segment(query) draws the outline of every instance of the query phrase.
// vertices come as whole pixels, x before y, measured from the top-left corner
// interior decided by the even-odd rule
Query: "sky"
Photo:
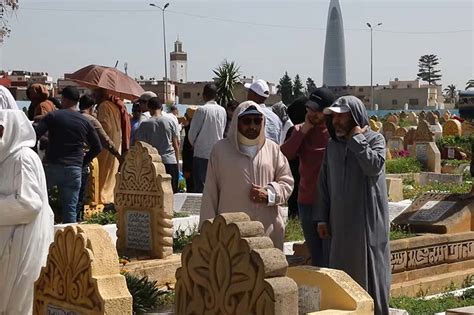
[[[237,62],[242,75],[265,79],[270,82],[278,82],[286,70],[292,78],[298,73],[302,79],[312,77],[318,86],[322,84],[323,57],[329,0],[302,1],[298,0],[208,1],[171,0],[165,16],[167,51],[172,51],[174,41],[179,37],[188,56],[188,81],[210,80],[213,76],[212,72],[224,59]],[[89,64],[115,65],[117,60],[120,70],[127,62],[129,75],[162,78],[164,74],[162,25],[161,10],[149,6],[149,1],[135,0],[106,1],[102,0],[20,0],[20,9],[10,17],[11,36],[5,40],[0,49],[0,66],[6,70],[46,71],[56,79]],[[474,0],[413,0],[409,1],[377,0],[340,0],[345,30],[347,83],[353,85],[370,85],[370,32],[365,23],[383,23],[374,33],[374,84],[386,84],[392,79],[411,80],[416,78],[419,56],[426,54],[436,54],[439,59],[443,85],[454,84],[460,89],[464,89],[466,81],[474,78]],[[156,5],[163,5],[165,1],[157,0]]]

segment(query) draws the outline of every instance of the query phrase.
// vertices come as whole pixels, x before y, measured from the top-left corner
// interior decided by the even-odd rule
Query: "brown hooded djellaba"
[[[262,113],[264,119],[259,137],[257,153],[253,158],[242,151],[239,146],[237,117],[250,106],[254,105],[261,112],[260,106],[252,102],[244,102],[236,110],[228,132],[228,137],[216,143],[212,151],[209,161],[200,214],[200,226],[206,219],[211,219],[221,213],[236,212],[246,212],[252,220],[263,222],[265,234],[271,238],[277,248],[283,249],[284,233],[284,223],[279,206],[285,203],[291,194],[294,182],[287,159],[281,152],[279,146],[275,142],[266,140],[265,135],[265,117]],[[271,206],[250,200],[250,192],[252,183],[267,188],[271,186],[275,192],[275,205]]]
[[[52,101],[49,100],[49,93],[48,89],[43,84],[36,83],[27,88],[27,95],[31,102],[31,103],[28,109],[28,116],[29,120],[33,121],[35,117],[43,116],[52,111],[56,110],[56,108]]]

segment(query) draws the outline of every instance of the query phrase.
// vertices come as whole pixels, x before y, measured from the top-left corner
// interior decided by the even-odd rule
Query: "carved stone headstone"
[[[461,136],[462,134],[462,125],[460,121],[452,119],[450,119],[444,124],[443,129],[443,136]]]
[[[434,125],[439,122],[438,117],[435,113],[431,112],[428,112],[426,116],[426,120],[430,125]]]
[[[474,122],[471,122],[467,120],[465,120],[462,124],[462,135],[464,136],[468,136],[472,134],[474,134]]]
[[[416,129],[413,128],[409,130],[408,131],[404,138],[404,146],[407,150],[411,151],[412,148],[414,144],[415,135]]]
[[[399,121],[399,119],[397,115],[392,114],[387,117],[387,122],[390,122],[396,124],[394,125],[398,125]]]
[[[100,203],[99,192],[99,164],[96,158],[90,164],[90,173],[87,188],[86,187],[87,194],[86,198],[87,202],[84,206],[84,220],[88,220],[93,216],[102,212],[104,208],[104,205]]]
[[[392,152],[392,153],[400,151],[404,149],[404,141],[402,137],[393,137],[388,141],[387,146]]]
[[[392,122],[385,122],[387,123],[383,124],[383,133],[386,139],[387,140],[388,140],[393,137],[397,128],[396,124]]]
[[[414,138],[414,142],[430,142],[434,141],[434,135],[431,131],[429,127],[429,124],[424,120],[420,120],[420,121],[416,130]]]
[[[128,290],[125,277],[120,274],[119,259],[114,245],[107,232],[100,225],[73,225],[57,232],[54,241],[49,249],[46,266],[42,268],[39,278],[35,283],[33,313],[37,315],[50,314],[90,315],[115,314],[119,315],[132,314],[132,298]]]
[[[427,115],[425,111],[421,111],[418,116],[419,120],[426,120],[426,115]]]
[[[274,247],[270,238],[264,236],[263,225],[259,222],[250,220],[246,213],[228,213],[217,216],[213,221],[209,220],[203,223],[200,234],[194,237],[191,244],[186,245],[181,256],[182,266],[176,273],[176,314],[184,314],[298,314],[298,288],[295,282],[286,276],[288,264],[282,251]]]
[[[409,125],[416,126],[418,125],[418,117],[415,112],[411,112],[408,114],[407,121],[411,124]]]
[[[404,138],[406,135],[408,131],[408,129],[404,127],[401,127],[397,128],[394,134],[394,137],[399,137]]]
[[[172,240],[173,226],[172,222],[173,212],[173,194],[171,186],[171,176],[165,173],[165,168],[156,149],[144,142],[137,142],[128,152],[117,176],[117,183],[115,193],[115,204],[118,213],[117,228],[117,249],[119,253],[129,257],[146,258],[164,258],[172,254]]]

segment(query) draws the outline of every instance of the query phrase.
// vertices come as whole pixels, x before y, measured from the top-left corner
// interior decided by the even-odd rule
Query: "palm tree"
[[[451,102],[452,103],[454,103],[456,96],[456,86],[454,84],[450,84],[444,89],[445,95]]]
[[[239,81],[240,72],[239,71],[240,67],[233,61],[229,63],[227,60],[224,60],[213,72],[216,76],[215,82],[217,87],[217,102],[224,106],[230,101],[235,99],[234,96],[233,91],[236,85]]]
[[[469,88],[474,88],[474,79],[469,80],[466,84],[466,90],[471,89]]]

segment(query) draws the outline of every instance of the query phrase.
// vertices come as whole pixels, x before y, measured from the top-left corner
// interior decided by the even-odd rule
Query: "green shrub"
[[[424,315],[437,313],[446,311],[447,309],[456,308],[467,306],[474,305],[474,300],[471,295],[456,297],[451,294],[447,294],[439,298],[426,300],[417,298],[407,297],[402,297],[392,298],[390,302],[390,307],[400,309],[406,310],[410,315]]]
[[[286,226],[285,231],[285,239],[287,242],[296,241],[303,241],[304,237],[302,229],[300,223],[298,219],[289,219]]]
[[[159,290],[156,284],[156,281],[150,281],[147,276],[140,278],[126,272],[124,275],[126,279],[128,289],[133,299],[133,312],[148,312],[153,310],[160,305],[161,297],[164,295],[170,294],[168,292],[163,290]]]
[[[421,172],[422,164],[414,158],[410,157],[405,157],[407,158],[399,158],[391,160],[386,161],[386,173],[389,174],[394,174],[413,173],[417,173]]]
[[[185,211],[178,211],[180,212],[175,211],[174,213],[173,211],[173,218],[177,218],[188,217],[190,216],[190,213]]]
[[[468,164],[471,162],[467,160],[442,160],[441,163],[441,165],[447,165],[455,167],[458,167],[463,164]]]
[[[173,237],[173,252],[176,253],[181,253],[185,246],[191,242],[194,236],[198,235],[198,230],[196,226],[189,232],[191,233],[186,233],[186,230],[184,230],[180,229],[176,231]]]
[[[439,138],[436,142],[437,146],[438,146],[439,150],[442,150],[446,147],[455,147],[460,149],[464,152],[468,154],[469,157],[471,153],[471,144],[473,140],[474,142],[474,135],[470,135],[472,136],[448,136]]]
[[[117,212],[107,211],[106,212],[102,212],[94,215],[88,220],[82,223],[89,224],[98,224],[103,225],[112,224],[116,224],[117,220]]]
[[[402,229],[401,227],[396,226],[392,226],[390,230],[390,239],[391,241],[396,240],[414,237],[417,235]]]
[[[464,180],[462,184],[446,183],[438,183],[436,182],[421,186],[419,185],[412,185],[413,189],[408,190],[407,187],[404,187],[404,198],[414,200],[423,194],[428,192],[435,193],[465,194],[469,192],[471,188],[472,182]]]

